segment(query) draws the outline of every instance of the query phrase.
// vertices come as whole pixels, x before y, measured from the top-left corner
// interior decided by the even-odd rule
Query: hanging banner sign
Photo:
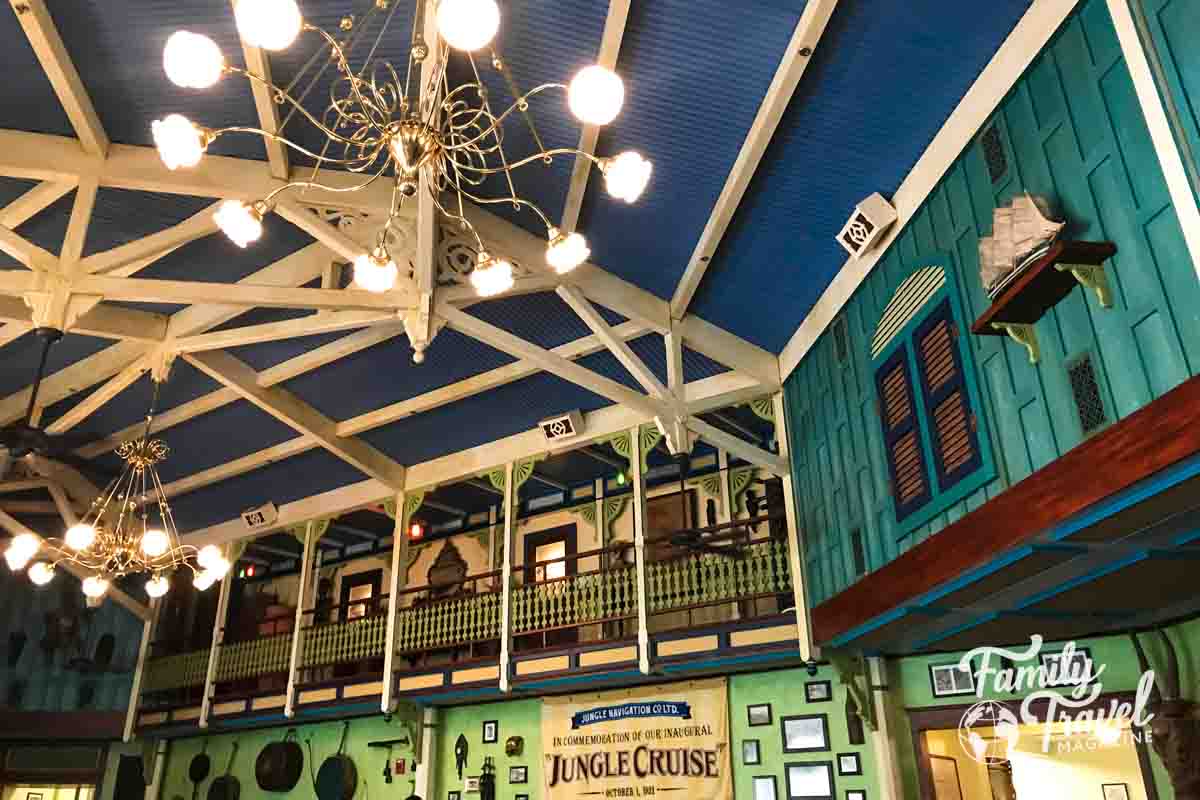
[[[727,684],[723,678],[589,694],[544,698],[542,706],[542,738],[544,754],[545,800],[576,800],[581,797],[636,798],[661,794],[681,800],[731,800],[732,794],[728,746],[728,709]]]

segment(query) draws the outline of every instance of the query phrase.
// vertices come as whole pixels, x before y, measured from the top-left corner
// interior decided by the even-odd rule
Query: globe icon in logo
[[[1020,734],[1019,728],[1020,722],[1016,714],[1003,704],[993,701],[982,701],[971,706],[964,713],[959,723],[958,736],[963,751],[971,758],[980,763],[985,763],[989,760],[1007,760],[1009,751],[1015,748]],[[992,728],[992,735],[984,736],[979,730]]]

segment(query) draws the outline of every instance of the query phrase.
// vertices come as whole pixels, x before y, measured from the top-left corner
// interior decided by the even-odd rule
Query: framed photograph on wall
[[[480,776],[470,776],[465,778],[464,785],[464,790],[466,794],[479,793],[480,789]]]
[[[832,762],[798,763],[786,764],[787,800],[834,800],[836,793]]]
[[[529,800],[529,794],[514,794],[514,800]]]
[[[846,795],[846,800],[867,800],[866,790],[856,789],[854,790],[847,790]]]
[[[747,706],[747,717],[748,725],[752,727],[757,726],[771,725],[773,720],[772,712],[772,708],[770,704],[758,704]]]
[[[960,669],[956,662],[951,664],[930,665],[929,669],[932,693],[934,697],[947,697],[965,695],[974,695],[976,691],[973,671],[966,669]]]
[[[749,739],[743,741],[742,752],[743,764],[748,765],[757,765],[761,763],[760,745],[759,740]]]
[[[788,716],[781,718],[781,726],[782,748],[784,753],[795,753],[829,751],[831,748],[827,715],[821,714]]]
[[[482,723],[482,741],[485,745],[498,742],[498,720],[487,720]]]
[[[857,776],[863,774],[860,755],[852,752],[853,753],[842,753],[837,755],[838,774],[844,776]]]
[[[449,791],[447,794],[447,800],[461,800],[461,793],[458,791]]]
[[[509,771],[509,784],[525,784],[528,782],[527,767],[523,765],[521,766],[510,766]]]
[[[766,776],[754,776],[753,781],[753,796],[752,800],[778,800],[777,796],[776,779],[775,775],[768,775]]]
[[[1127,783],[1108,783],[1101,786],[1103,800],[1130,800],[1130,795]]]
[[[832,691],[831,680],[805,682],[805,697],[807,702],[811,703],[826,702],[832,700]]]

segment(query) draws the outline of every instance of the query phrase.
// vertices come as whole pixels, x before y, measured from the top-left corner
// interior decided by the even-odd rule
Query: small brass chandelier
[[[116,579],[135,574],[146,574],[145,591],[150,598],[162,597],[169,590],[171,573],[184,566],[192,571],[194,585],[203,591],[227,574],[231,565],[219,548],[211,544],[199,549],[191,545],[182,544],[156,468],[170,451],[163,441],[149,438],[155,403],[151,403],[142,437],[122,443],[115,452],[126,462],[121,472],[93,501],[84,518],[69,527],[62,538],[41,538],[30,532],[13,537],[3,556],[13,571],[27,570],[32,583],[45,586],[54,578],[58,566],[66,561],[78,568],[72,571],[82,576],[82,590],[91,606],[99,605]],[[157,402],[159,384],[156,380],[154,395]]]
[[[195,167],[215,138],[232,133],[254,134],[283,144],[315,161],[310,180],[292,180],[253,202],[225,200],[214,215],[218,226],[242,248],[261,237],[263,218],[283,191],[314,188],[333,192],[354,192],[384,179],[392,182],[390,212],[373,249],[354,260],[354,281],[359,288],[379,292],[391,290],[400,274],[388,246],[388,233],[404,201],[417,196],[424,181],[436,209],[459,224],[477,244],[477,261],[469,279],[479,296],[497,295],[513,286],[513,264],[491,254],[463,211],[469,202],[484,205],[504,204],[534,214],[546,228],[548,264],[561,275],[587,260],[591,251],[581,233],[560,231],[537,205],[518,193],[515,173],[529,164],[550,164],[556,157],[582,157],[602,171],[609,194],[632,204],[646,188],[653,167],[635,150],[601,158],[573,147],[546,148],[530,114],[530,99],[552,90],[566,90],[569,109],[582,123],[600,126],[615,119],[624,101],[624,84],[614,72],[598,64],[581,69],[569,85],[547,82],[522,93],[502,57],[490,45],[499,27],[500,11],[495,0],[439,0],[436,7],[437,34],[449,47],[430,48],[424,37],[426,0],[416,0],[408,62],[400,70],[375,55],[402,0],[376,0],[361,20],[348,15],[340,21],[341,39],[304,20],[295,0],[237,0],[233,14],[244,42],[271,52],[289,47],[301,33],[313,33],[321,46],[307,64],[316,65],[324,52],[337,71],[325,112],[319,118],[301,105],[321,74],[299,87],[308,65],[287,87],[280,87],[249,70],[229,65],[212,38],[182,30],[170,36],[163,55],[167,76],[181,88],[202,89],[233,73],[268,89],[272,100],[286,112],[281,129],[294,117],[316,128],[325,142],[319,154],[276,133],[252,127],[205,128],[176,113],[153,122],[153,136],[163,162],[170,169]],[[474,54],[487,52],[481,59],[502,76],[514,101],[503,110],[493,108]],[[504,122],[519,113],[530,130],[534,152],[514,157],[505,151]],[[352,187],[331,187],[318,182],[320,167],[364,174],[365,180]],[[356,71],[351,65],[351,52],[374,22],[379,27],[364,63]],[[449,70],[451,48],[465,57],[467,81],[454,83]],[[422,87],[422,64],[435,59]]]

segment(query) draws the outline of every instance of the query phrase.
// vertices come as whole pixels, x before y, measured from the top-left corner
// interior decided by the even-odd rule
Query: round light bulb
[[[578,233],[564,235],[555,228],[551,228],[549,232],[549,244],[547,250],[547,261],[559,275],[568,273],[586,261],[591,253],[584,237]]]
[[[155,529],[149,529],[143,535],[140,544],[142,550],[145,555],[150,558],[157,558],[166,554],[170,547],[170,540],[167,534],[163,530]]]
[[[611,196],[632,203],[638,199],[648,184],[652,171],[652,164],[635,151],[626,151],[613,158],[608,160],[603,170],[606,181],[606,188]]]
[[[214,85],[221,77],[224,66],[224,59],[216,43],[209,37],[181,30],[174,33],[168,38],[164,51],[164,69],[169,79],[175,84],[183,88],[204,89]]]
[[[165,595],[171,587],[168,580],[165,576],[157,575],[146,581],[145,590],[147,595],[152,598],[159,598]]]
[[[610,123],[620,112],[624,98],[624,89],[622,80],[614,71],[599,65],[592,65],[581,70],[572,80],[568,88],[568,104],[575,117],[585,123],[601,126]]]
[[[67,546],[76,551],[84,551],[91,547],[95,540],[97,535],[97,531],[93,525],[83,523],[79,523],[72,526],[67,530],[64,538]]]
[[[4,556],[9,569],[14,572],[19,572],[24,569],[31,557],[11,547],[5,550]]]
[[[54,578],[54,567],[45,561],[40,561],[35,563],[29,568],[28,575],[32,583],[36,585],[42,586],[47,584]]]
[[[261,210],[257,206],[248,204],[235,200],[226,200],[220,204],[213,218],[224,234],[239,247],[244,248],[261,237],[263,231]]]
[[[505,260],[493,258],[484,252],[479,252],[477,265],[470,275],[470,281],[479,296],[486,297],[497,295],[506,291],[514,286],[513,269],[511,263]]]
[[[364,253],[355,258],[353,269],[353,282],[360,288],[370,292],[381,293],[391,290],[395,285],[398,275],[397,265],[388,256],[386,252],[378,250],[370,254]]]
[[[205,570],[213,577],[214,581],[223,579],[229,572],[232,566],[231,562],[222,557],[219,561],[215,562]]]
[[[110,584],[108,580],[99,576],[92,575],[84,579],[82,583],[82,591],[88,598],[95,599],[102,598],[108,591]]]
[[[216,578],[206,569],[196,574],[193,581],[193,586],[202,592],[208,589],[215,583]]]
[[[221,549],[214,545],[209,544],[201,548],[197,554],[197,562],[202,568],[207,569],[224,559]]]
[[[500,16],[499,8],[495,0],[442,0],[437,13],[437,23],[440,34],[451,47],[465,51],[474,51],[488,44],[495,36],[499,28]]]
[[[207,147],[207,137],[204,131],[180,114],[172,114],[161,120],[155,120],[152,124],[152,134],[161,159],[168,169],[173,170],[183,167],[192,167],[199,163]]]
[[[30,559],[41,549],[41,539],[37,536],[31,533],[23,533],[14,537],[10,544],[10,549],[20,553],[27,558],[26,560]]]
[[[242,37],[248,44],[268,50],[281,50],[287,48],[298,37],[303,25],[303,19],[298,6],[295,0],[238,0],[234,10],[237,27]]]

